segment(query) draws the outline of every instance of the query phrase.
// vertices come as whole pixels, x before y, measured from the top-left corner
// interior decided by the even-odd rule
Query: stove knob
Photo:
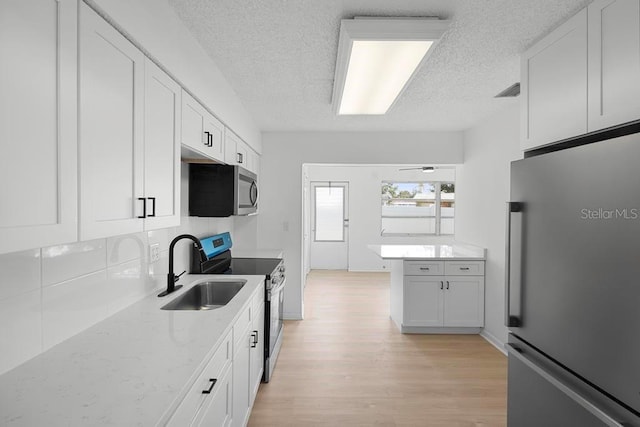
[[[271,283],[272,285],[276,285],[278,280],[277,281],[277,277],[276,279],[275,277],[271,279]]]
[[[283,273],[285,272],[285,267],[283,264],[279,269],[280,272]]]

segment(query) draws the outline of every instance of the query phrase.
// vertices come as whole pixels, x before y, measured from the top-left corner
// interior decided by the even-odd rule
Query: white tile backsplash
[[[43,345],[45,350],[89,327],[109,316],[109,307],[115,297],[107,285],[107,273],[105,269],[97,272],[54,285],[43,288],[42,293]]]
[[[39,289],[34,291],[19,294],[7,299],[0,301],[0,341],[2,350],[0,352],[0,375],[42,352],[42,327],[41,294]]]
[[[0,374],[22,363],[150,294],[158,293],[166,287],[168,267],[168,247],[172,239],[179,234],[192,234],[200,238],[227,231],[234,233],[234,218],[205,218],[187,217],[188,201],[183,199],[181,225],[165,229],[56,246],[0,255]],[[191,243],[185,239],[175,247],[174,270],[176,274],[190,269]],[[154,263],[148,263],[149,244],[160,244],[160,260]],[[183,170],[182,187],[187,187],[188,175]],[[188,187],[183,189],[183,193],[188,195]]]
[[[41,264],[40,249],[33,249],[0,256],[0,301],[14,297],[17,295],[40,289],[41,269]]]
[[[121,263],[139,259],[147,260],[148,256],[148,251],[149,249],[147,233],[142,232],[140,233],[118,236],[107,238],[107,266],[110,267]]]
[[[112,296],[109,297],[110,302],[107,308],[110,315],[115,313],[123,309],[144,297],[156,289],[155,283],[149,276],[147,272],[148,268],[145,260],[136,260],[114,266],[107,269],[107,276],[109,292]]]
[[[106,239],[99,239],[90,241],[48,247],[42,249],[42,285],[47,286],[69,280],[87,274],[106,269]]]

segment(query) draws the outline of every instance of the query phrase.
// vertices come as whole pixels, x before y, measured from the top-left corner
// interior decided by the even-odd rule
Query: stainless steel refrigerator
[[[510,330],[508,348],[508,423],[510,427],[596,426],[609,425],[640,426],[640,133],[625,136],[529,157],[511,164],[511,200],[508,204],[507,245],[506,323]]]

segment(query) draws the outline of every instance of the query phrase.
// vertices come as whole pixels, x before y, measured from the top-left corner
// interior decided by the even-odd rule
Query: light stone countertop
[[[432,244],[418,245],[386,244],[368,245],[369,250],[370,249],[383,259],[426,260],[486,260],[486,249],[468,244],[456,243],[452,244]]]
[[[264,276],[184,275],[179,282],[186,285],[169,297],[159,298],[153,294],[0,376],[0,425],[39,426],[78,425],[149,426],[164,423],[182,400],[197,377],[205,367],[214,350],[231,329],[242,308],[257,288],[264,285]],[[224,307],[207,311],[172,311],[159,308],[203,280],[225,281],[244,278],[247,282],[237,295]]]

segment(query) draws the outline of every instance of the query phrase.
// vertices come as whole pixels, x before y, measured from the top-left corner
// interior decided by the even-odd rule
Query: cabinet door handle
[[[206,146],[210,146],[210,141],[211,133],[207,131],[205,131],[206,138],[206,142],[204,142],[205,147]]]
[[[211,147],[213,147],[213,134],[210,133],[209,136],[209,142],[208,146]]]
[[[444,288],[444,282],[442,281],[440,281],[441,284],[440,289],[443,290]]]
[[[139,197],[138,200],[140,200],[143,202],[143,206],[142,210],[143,214],[136,217],[142,219],[146,218],[147,215],[146,214],[147,209],[146,202],[147,199],[142,197]]]
[[[450,282],[448,281],[446,281],[447,284],[446,289],[449,290],[450,286]]]
[[[251,348],[256,348],[257,344],[257,331],[253,331],[251,334],[252,340],[251,344]]]
[[[152,204],[152,213],[147,216],[151,217],[155,217],[156,215],[156,198],[154,197],[148,197],[147,199],[151,200]]]
[[[255,339],[254,343],[257,344],[259,343],[259,335],[257,330],[254,330],[255,335]]]
[[[237,160],[239,164],[243,163],[243,154],[241,153],[237,153]]]
[[[212,391],[217,381],[217,379],[210,378],[209,380],[211,383],[208,389],[202,391],[202,394],[210,394]]]

